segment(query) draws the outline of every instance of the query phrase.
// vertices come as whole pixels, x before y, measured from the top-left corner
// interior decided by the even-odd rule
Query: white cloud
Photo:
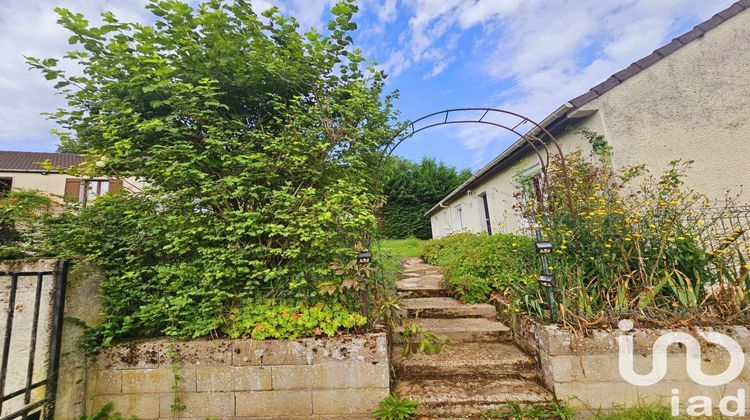
[[[112,11],[120,20],[145,22],[152,18],[150,12],[144,8],[148,0],[0,0],[0,149],[53,150],[57,142],[49,133],[55,125],[39,114],[52,111],[64,104],[63,98],[55,94],[52,82],[46,81],[39,72],[28,70],[24,56],[47,57],[60,57],[71,48],[67,41],[70,34],[56,23],[57,16],[53,9],[57,7],[64,7],[83,14],[95,23],[102,11]],[[253,0],[252,5],[258,13],[276,4],[282,11],[296,16],[303,28],[323,26],[327,11],[337,0]]]
[[[407,68],[411,65],[411,60],[408,59],[403,51],[397,51],[392,53],[389,57],[380,67],[389,75],[393,77],[397,77],[399,75]]]
[[[398,16],[398,11],[397,7],[398,3],[398,0],[384,0],[378,11],[377,15],[379,21],[384,22],[393,22]]]
[[[41,0],[37,1],[19,0],[5,0],[0,3],[0,149],[52,150],[56,142],[51,138],[49,132],[53,125],[39,114],[53,111],[63,104],[62,98],[55,96],[52,87],[53,83],[46,81],[38,72],[28,71],[24,56],[48,57],[61,55],[71,47],[67,41],[69,34],[56,23],[57,17],[53,7],[65,7],[77,12],[81,12],[93,20],[103,11],[108,10],[116,11],[119,15],[131,20],[141,18],[145,0],[104,1],[68,0],[63,1]]]
[[[422,78],[426,79],[434,77],[438,75],[444,71],[450,63],[451,64],[454,60],[453,56],[449,58],[442,59],[435,64],[430,72],[429,72]]]
[[[426,62],[431,65],[424,78],[446,69],[445,57],[452,57],[460,52],[458,44],[446,45],[445,39],[478,27],[473,39],[463,40],[461,47],[472,46],[471,59],[479,63],[481,73],[490,78],[508,81],[512,86],[494,105],[540,119],[566,101],[586,92],[590,88],[668,41],[678,22],[702,20],[730,5],[732,0],[701,2],[689,0],[609,0],[580,0],[561,2],[537,0],[413,0],[404,2],[411,8],[410,32],[402,47],[412,53],[414,60],[399,67],[400,72],[417,63]],[[503,136],[503,131],[463,127],[456,132],[466,149],[484,156],[496,140]],[[437,45],[442,54],[432,54]]]

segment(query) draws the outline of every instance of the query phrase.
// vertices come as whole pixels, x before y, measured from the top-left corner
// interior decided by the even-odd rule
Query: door
[[[491,221],[488,202],[487,193],[482,193],[484,194],[479,195],[480,205],[480,213],[484,222],[486,229],[487,234],[492,234]]]

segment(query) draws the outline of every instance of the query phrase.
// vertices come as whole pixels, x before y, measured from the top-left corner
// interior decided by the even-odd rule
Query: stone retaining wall
[[[645,375],[652,370],[653,346],[657,338],[673,330],[637,329],[627,332],[617,330],[595,330],[584,336],[553,326],[540,325],[525,319],[515,330],[517,343],[537,356],[546,386],[555,393],[555,397],[580,410],[592,410],[649,404],[672,406],[672,397],[676,396],[683,415],[691,397],[704,396],[711,400],[714,415],[718,415],[720,400],[727,396],[737,396],[740,389],[746,396],[747,413],[750,414],[750,331],[745,326],[735,326],[712,330],[728,335],[735,340],[744,351],[744,369],[737,378],[727,384],[719,386],[704,386],[693,381],[688,375],[686,349],[684,345],[674,344],[668,348],[666,375],[660,382],[649,386],[636,386],[625,380],[619,371],[619,351],[617,337],[629,333],[633,338],[633,364],[635,373]],[[723,372],[729,365],[730,354],[721,347],[698,338],[701,347],[702,362],[700,367],[705,374],[713,375]],[[681,330],[697,338],[697,330]]]
[[[185,407],[179,418],[234,418],[257,417],[287,418],[302,417],[368,417],[389,392],[389,363],[386,337],[384,333],[360,335],[345,335],[331,338],[257,341],[253,340],[221,340],[181,342],[155,340],[124,344],[103,350],[89,369],[88,394],[91,401],[89,412],[94,412],[107,403],[112,403],[116,412],[141,419],[172,418],[175,414],[172,408],[177,395]]]

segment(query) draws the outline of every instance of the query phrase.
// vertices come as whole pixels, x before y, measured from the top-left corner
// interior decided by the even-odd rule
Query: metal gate
[[[0,320],[2,351],[0,362],[0,420],[20,418],[27,419],[41,418],[52,419],[54,415],[60,354],[65,295],[68,269],[68,261],[46,261],[50,264],[41,264],[14,262],[0,266],[0,304],[2,308]],[[39,271],[26,271],[30,265]]]

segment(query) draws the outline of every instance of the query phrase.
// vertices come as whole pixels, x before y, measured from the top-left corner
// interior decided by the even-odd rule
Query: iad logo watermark
[[[697,384],[714,387],[728,384],[738,377],[744,368],[745,356],[741,347],[734,339],[722,333],[707,331],[702,331],[697,334],[706,341],[723,347],[729,354],[729,365],[723,372],[713,375],[705,374],[702,369],[702,359],[700,343],[694,336],[681,332],[671,332],[663,334],[655,341],[652,351],[652,368],[649,373],[642,375],[634,372],[634,360],[633,335],[623,334],[617,337],[619,350],[619,372],[623,379],[632,384],[639,386],[648,386],[653,385],[664,379],[667,373],[667,350],[670,345],[679,343],[685,346],[687,355],[686,368],[689,377]],[[727,395],[720,399],[719,410],[723,416],[744,416],[746,412],[745,390],[740,388],[735,395]],[[691,416],[713,415],[713,406],[711,397],[698,395],[690,397],[687,401],[686,413]],[[680,415],[680,403],[679,388],[672,389],[671,406],[673,415]],[[628,332],[634,328],[633,321],[625,319],[619,322],[618,326],[621,331]]]

